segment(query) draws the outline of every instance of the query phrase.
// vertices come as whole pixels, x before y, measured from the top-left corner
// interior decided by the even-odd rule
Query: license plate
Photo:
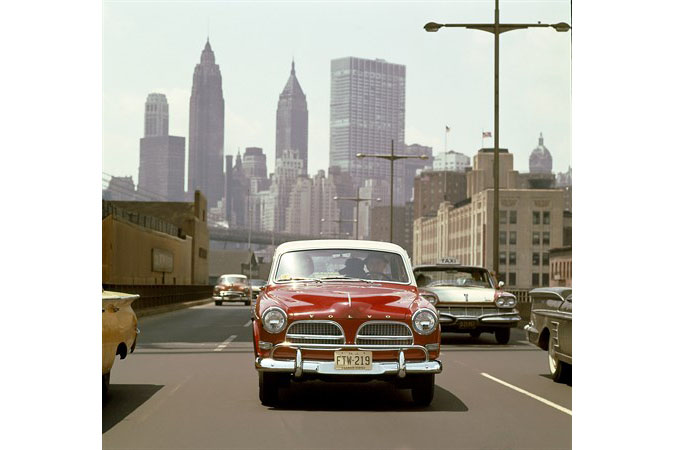
[[[459,321],[458,324],[458,328],[462,329],[475,328],[478,326],[477,321],[473,320],[465,320],[463,321]]]
[[[335,369],[342,370],[370,370],[372,367],[372,351],[334,351],[334,361]]]

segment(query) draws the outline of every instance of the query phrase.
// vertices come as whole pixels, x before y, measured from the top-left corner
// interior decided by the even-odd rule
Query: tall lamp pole
[[[355,224],[356,228],[355,239],[358,240],[359,238],[359,208],[360,202],[367,201],[379,201],[382,199],[378,198],[374,199],[370,198],[361,198],[358,187],[356,197],[339,197],[337,196],[333,197],[333,200],[340,201],[338,200],[352,201],[356,202],[356,215]]]
[[[394,161],[402,159],[420,159],[424,160],[428,159],[428,155],[394,155],[394,141],[392,138],[391,143],[391,154],[371,154],[357,153],[356,158],[364,158],[369,157],[390,160],[390,242],[393,242],[393,207],[394,165]]]
[[[427,32],[436,32],[442,27],[475,29],[488,32],[494,34],[494,126],[495,130],[494,141],[494,160],[493,164],[494,182],[493,230],[493,269],[497,278],[499,274],[499,159],[499,35],[505,32],[520,29],[550,27],[559,32],[567,32],[572,28],[569,24],[562,22],[555,24],[528,23],[506,24],[499,23],[499,0],[495,0],[495,18],[494,23],[450,24],[441,24],[430,22],[423,26]]]

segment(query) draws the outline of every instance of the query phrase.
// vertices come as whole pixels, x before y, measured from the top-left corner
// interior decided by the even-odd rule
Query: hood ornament
[[[468,302],[469,296],[469,294],[467,293],[464,294],[465,300],[467,302]]]
[[[309,314],[309,318],[312,319],[314,316],[314,314]]]
[[[348,299],[348,304],[351,309],[352,304],[351,303],[351,296],[349,292],[337,291],[334,292],[341,294],[346,294]]]

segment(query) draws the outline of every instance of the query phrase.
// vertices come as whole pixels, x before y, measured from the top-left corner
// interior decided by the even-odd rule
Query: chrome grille
[[[452,306],[450,307],[437,307],[439,313],[448,313],[454,316],[459,317],[479,317],[483,315],[493,314],[507,313],[511,313],[514,311],[511,309],[501,309],[494,307],[482,307],[470,306],[466,307],[460,306]]]
[[[299,321],[291,324],[286,334],[286,340],[291,343],[320,344],[345,344],[344,334],[341,328],[337,323],[330,321]]]
[[[399,322],[381,322],[367,322],[361,326],[357,332],[355,343],[359,345],[413,345],[413,335],[411,330],[406,324]]]

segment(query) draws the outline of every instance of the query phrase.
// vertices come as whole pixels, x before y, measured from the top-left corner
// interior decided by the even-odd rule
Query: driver
[[[384,269],[385,270],[388,263],[386,258],[382,255],[378,253],[371,253],[365,260],[365,264],[368,271],[368,278],[378,280],[382,280],[391,281],[391,278],[384,273]]]

